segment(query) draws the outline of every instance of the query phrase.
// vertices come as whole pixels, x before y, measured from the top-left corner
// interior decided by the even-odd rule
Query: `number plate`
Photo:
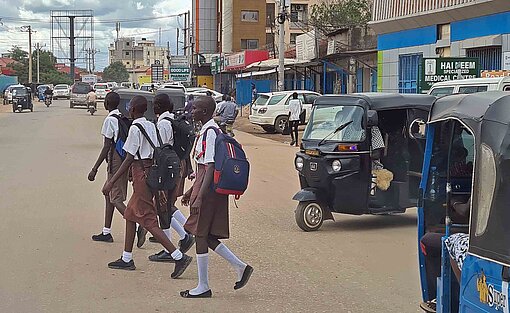
[[[310,170],[313,171],[317,171],[318,165],[316,162],[310,162]]]

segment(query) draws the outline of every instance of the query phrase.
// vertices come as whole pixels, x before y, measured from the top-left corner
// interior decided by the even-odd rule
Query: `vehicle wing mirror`
[[[413,139],[425,139],[426,137],[426,122],[425,120],[421,118],[416,118],[418,119],[413,120],[409,127],[409,136]]]
[[[378,124],[378,115],[377,111],[373,110],[368,110],[367,115],[367,126],[370,127],[377,126]]]

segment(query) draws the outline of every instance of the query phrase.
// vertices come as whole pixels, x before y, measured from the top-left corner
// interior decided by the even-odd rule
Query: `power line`
[[[174,14],[162,16],[158,16],[144,17],[135,18],[115,19],[107,19],[103,20],[99,19],[93,19],[93,23],[103,24],[108,23],[116,23],[118,22],[125,23],[156,20],[178,17],[182,16],[184,13]],[[35,23],[51,23],[51,20],[47,19],[26,18],[12,17],[4,16],[0,16],[1,21],[2,20],[14,22],[20,22],[24,23],[28,22]]]

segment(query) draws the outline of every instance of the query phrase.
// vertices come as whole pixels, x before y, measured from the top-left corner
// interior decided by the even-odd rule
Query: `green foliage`
[[[105,81],[114,82],[120,83],[129,80],[129,74],[125,66],[122,62],[118,61],[112,63],[104,69],[102,77],[104,82]]]
[[[325,0],[319,4],[313,5],[312,8],[310,20],[311,24],[319,29],[322,33],[329,33],[339,29],[366,26],[371,19],[371,0]]]
[[[67,74],[58,72],[55,67],[56,59],[52,53],[48,51],[40,50],[39,60],[40,64],[40,82],[46,84],[72,84],[72,81]],[[19,62],[9,65],[16,73],[19,82],[24,84],[28,83],[28,53],[17,46],[13,46],[9,52],[9,56]],[[32,68],[32,81],[36,83],[37,71],[37,51],[33,51],[32,58],[33,65]]]

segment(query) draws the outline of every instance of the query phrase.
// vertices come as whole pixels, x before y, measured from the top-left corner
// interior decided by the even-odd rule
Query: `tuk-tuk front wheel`
[[[303,230],[307,232],[314,231],[318,230],[322,225],[324,220],[324,210],[320,204],[312,201],[308,201],[306,202],[301,202],[299,203],[295,212],[295,216],[297,225]]]

